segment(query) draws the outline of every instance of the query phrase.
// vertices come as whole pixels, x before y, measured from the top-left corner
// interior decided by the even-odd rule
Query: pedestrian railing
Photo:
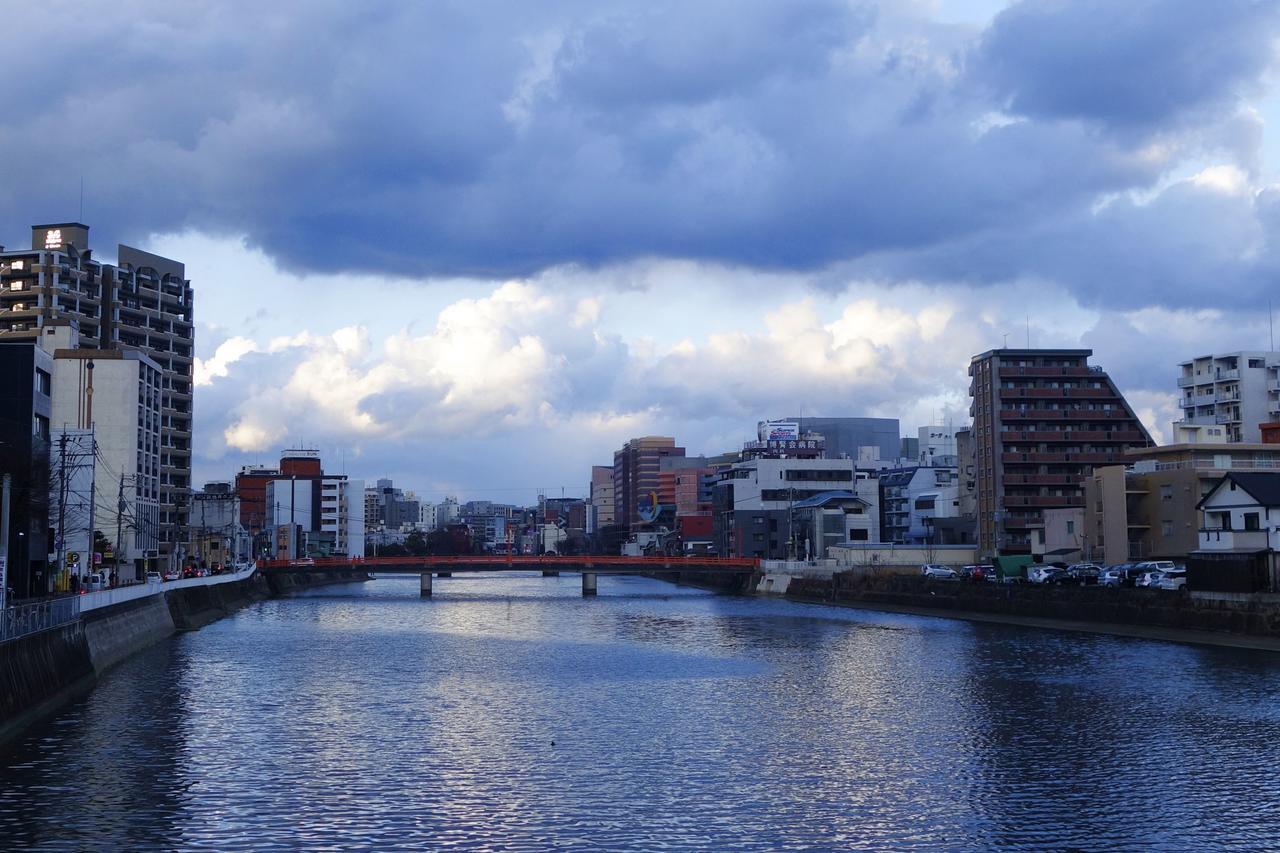
[[[8,641],[75,622],[80,618],[80,596],[68,596],[9,607],[0,610],[0,643]]]

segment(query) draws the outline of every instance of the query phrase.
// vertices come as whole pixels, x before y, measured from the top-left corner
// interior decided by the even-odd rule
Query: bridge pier
[[[593,572],[582,572],[582,594],[584,597],[597,596],[597,574]]]
[[[560,572],[555,570],[543,570],[541,573],[542,577],[558,577],[560,574]]]
[[[432,572],[425,572],[420,574],[420,597],[424,598],[428,598],[432,596]]]

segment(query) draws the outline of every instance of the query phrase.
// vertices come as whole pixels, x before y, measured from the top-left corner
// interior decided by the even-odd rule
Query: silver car
[[[928,578],[955,579],[959,577],[958,572],[949,566],[936,564],[924,564],[922,567],[922,576]]]

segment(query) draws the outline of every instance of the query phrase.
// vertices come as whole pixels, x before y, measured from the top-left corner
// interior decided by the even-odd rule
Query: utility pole
[[[11,474],[4,472],[2,490],[0,494],[0,613],[7,605],[7,585],[8,551],[10,531],[10,510],[12,479]]]
[[[56,546],[57,564],[55,571],[60,573],[64,570],[65,562],[64,558],[65,540],[65,511],[68,485],[67,481],[66,452],[68,437],[64,428],[59,440],[59,492],[58,529]]]
[[[117,510],[117,528],[115,542],[115,570],[118,581],[120,578],[120,564],[122,548],[122,528],[123,514],[126,507],[126,503],[124,499],[124,475],[121,474],[118,487]]]

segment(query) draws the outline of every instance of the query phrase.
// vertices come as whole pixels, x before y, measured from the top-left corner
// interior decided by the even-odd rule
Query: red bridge
[[[275,573],[374,572],[382,574],[419,574],[421,579],[420,593],[424,597],[431,596],[433,576],[449,576],[456,572],[481,573],[539,570],[546,576],[556,575],[563,571],[582,573],[583,595],[595,595],[597,575],[697,574],[704,576],[747,576],[759,570],[759,561],[753,558],[593,556],[546,556],[478,555],[466,556],[327,558],[259,561],[259,570],[268,574]]]

